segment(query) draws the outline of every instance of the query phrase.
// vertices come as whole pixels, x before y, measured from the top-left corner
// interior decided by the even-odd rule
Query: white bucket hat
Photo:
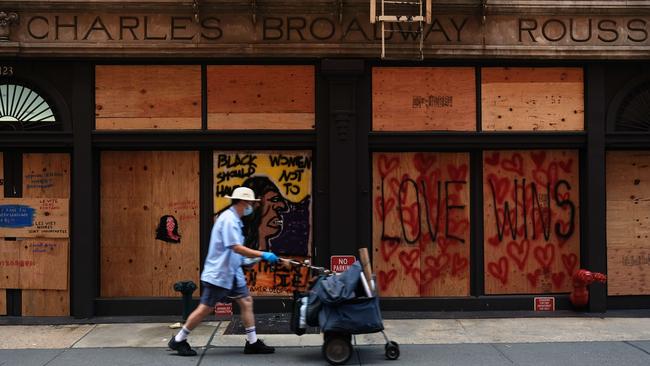
[[[236,187],[232,193],[232,196],[225,195],[224,197],[227,198],[232,199],[236,199],[248,201],[259,201],[261,200],[255,198],[255,195],[253,190],[249,188],[245,187]]]

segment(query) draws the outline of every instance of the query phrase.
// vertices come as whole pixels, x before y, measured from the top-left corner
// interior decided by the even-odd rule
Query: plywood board
[[[390,297],[437,296],[469,296],[469,234],[470,230],[469,181],[469,153],[414,153],[373,153],[373,264],[381,295]]]
[[[485,294],[557,293],[570,291],[573,272],[579,268],[580,248],[580,198],[578,152],[574,150],[521,150],[517,151],[485,151],[483,157],[484,241]]]
[[[137,151],[122,152],[103,152],[101,156],[101,222],[100,227],[101,247],[100,294],[104,297],[142,297],[178,296],[172,285],[179,280],[191,280],[199,284],[199,165],[197,152]]]
[[[4,153],[0,152],[0,198],[4,198],[4,171],[3,154]],[[6,315],[7,313],[6,302],[6,292],[4,289],[0,289],[0,315]]]
[[[98,65],[95,70],[96,84],[96,129],[201,129],[201,67],[196,65],[145,65],[141,66],[133,65]]]
[[[7,289],[16,289],[20,288],[20,245],[18,241],[12,241],[0,240],[0,288]]]
[[[243,218],[246,246],[263,251],[270,250],[283,257],[290,257],[302,260],[311,257],[312,229],[312,180],[313,164],[311,151],[214,151],[215,214],[229,208],[231,201],[223,196],[230,194],[238,186],[250,187],[261,200],[260,205],[252,215]],[[248,276],[248,284],[253,294],[268,296],[290,296],[298,283],[304,279],[305,273],[279,269],[275,272],[263,263],[250,270]]]
[[[314,129],[315,117],[315,71],[313,66],[293,65],[289,66],[269,65],[221,65],[217,66],[208,66],[208,129]]]
[[[373,117],[373,131],[430,131],[434,130],[457,131],[476,131],[476,92],[475,69],[470,67],[380,67],[373,69],[372,91]]]
[[[7,315],[7,309],[6,294],[6,290],[4,289],[0,289],[0,316],[5,315]]]
[[[55,198],[62,197],[70,199],[70,155],[63,153],[30,153],[23,155],[23,197],[38,198]],[[22,290],[22,315],[27,316],[70,316],[70,293],[69,288],[65,290]],[[69,268],[58,266],[62,270],[67,272],[67,286],[69,286]],[[69,240],[67,242],[69,253]]]
[[[612,151],[607,153],[606,163],[607,215],[607,241],[608,295],[650,295],[650,284],[647,280],[647,274],[650,269],[650,246],[649,242],[650,232],[650,152],[642,151]]]
[[[69,199],[65,198],[4,198],[0,200],[0,237],[39,238],[65,238],[69,237]]]
[[[49,289],[66,290],[68,286],[67,280],[68,276],[68,239],[47,239],[31,239],[12,241],[0,241],[0,288],[25,289]]]
[[[520,67],[516,68],[491,67],[481,69],[482,123],[483,130],[490,131],[572,131],[584,129],[584,93],[583,68],[565,68],[559,67],[537,68]]]

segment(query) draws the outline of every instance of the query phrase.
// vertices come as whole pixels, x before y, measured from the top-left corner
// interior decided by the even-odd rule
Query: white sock
[[[178,342],[182,342],[182,341],[186,340],[191,331],[184,326],[183,326],[176,336],[175,337],[175,341]]]
[[[251,327],[245,328],[246,338],[249,344],[253,344],[253,343],[257,342],[256,329],[255,325]]]

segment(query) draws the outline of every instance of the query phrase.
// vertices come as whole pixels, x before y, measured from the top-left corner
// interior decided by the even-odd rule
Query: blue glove
[[[262,252],[262,254],[261,258],[266,261],[272,264],[276,263],[279,259],[274,253],[270,252]]]

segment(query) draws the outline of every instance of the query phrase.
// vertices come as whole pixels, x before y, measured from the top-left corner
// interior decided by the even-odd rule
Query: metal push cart
[[[400,355],[399,345],[386,336],[379,306],[379,299],[372,282],[368,283],[358,261],[343,273],[337,274],[322,267],[311,266],[308,261],[303,263],[291,260],[282,259],[292,265],[307,267],[318,276],[308,292],[295,292],[292,320],[292,328],[297,335],[303,335],[306,329],[300,325],[302,316],[306,325],[311,326],[319,326],[324,336],[324,342],[322,346],[322,355],[330,364],[337,365],[345,364],[353,355],[352,336],[358,334],[365,334],[381,332],[386,342],[384,349],[386,358],[390,360],[397,360]]]

